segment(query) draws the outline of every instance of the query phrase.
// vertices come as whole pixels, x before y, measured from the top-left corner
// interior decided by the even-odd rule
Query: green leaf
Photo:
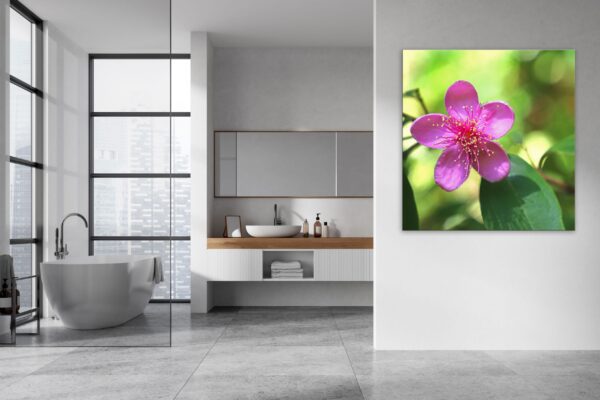
[[[403,128],[407,123],[414,121],[416,118],[412,116],[408,115],[404,113],[402,115],[402,124]]]
[[[472,231],[481,230],[485,230],[485,226],[476,220],[472,218],[467,218],[459,224],[453,227],[452,230]]]
[[[427,108],[421,95],[419,88],[415,88],[417,89],[411,89],[405,92],[403,92],[403,97],[406,98],[412,98],[416,99],[419,103],[424,112],[424,114],[428,114],[429,113]]]
[[[420,98],[420,92],[418,88],[416,89],[412,89],[408,90],[403,93],[403,96],[406,97]]]
[[[403,230],[419,230],[419,220],[418,213],[414,197],[414,193],[403,167],[402,177],[403,183],[403,202],[402,207],[403,213],[402,218],[403,226]]]
[[[482,179],[480,187],[480,199],[481,209],[484,225],[489,230],[564,230],[560,205],[554,192],[547,182],[542,178],[536,170],[518,156],[510,154],[511,170],[509,176],[500,182],[492,183]]]
[[[566,137],[558,142],[547,151],[541,158],[539,164],[542,169],[545,163],[553,154],[565,156],[570,157],[574,157],[575,151],[575,141],[574,134]]]
[[[575,147],[574,136],[571,135],[558,142],[541,157],[540,162],[540,169],[551,184],[553,184],[558,191],[565,191],[574,193],[575,175]],[[554,182],[562,183],[560,185]]]

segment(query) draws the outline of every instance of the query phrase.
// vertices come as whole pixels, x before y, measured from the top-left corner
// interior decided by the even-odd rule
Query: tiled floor
[[[373,352],[372,347],[372,309],[303,308],[222,310],[205,315],[189,315],[189,306],[177,305],[173,320],[173,348],[70,348],[32,347],[0,348],[0,399],[17,399],[263,399],[461,399],[542,399],[571,400],[600,398],[600,352],[492,352],[470,351],[442,352]]]

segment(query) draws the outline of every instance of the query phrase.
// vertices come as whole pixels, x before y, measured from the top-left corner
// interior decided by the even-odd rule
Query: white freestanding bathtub
[[[122,324],[141,314],[151,298],[155,284],[154,279],[154,256],[106,256],[98,255],[85,257],[76,257],[41,263],[41,272],[43,289],[51,305],[66,327],[74,329],[98,329],[112,327]]]

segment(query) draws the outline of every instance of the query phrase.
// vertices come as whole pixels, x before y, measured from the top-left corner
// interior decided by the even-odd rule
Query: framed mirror
[[[296,197],[301,198],[372,197],[373,175],[373,139],[371,131],[215,131],[214,136],[214,155],[215,197]]]
[[[224,237],[233,238],[237,238],[242,237],[242,232],[241,217],[238,215],[229,215],[225,217],[225,222]]]

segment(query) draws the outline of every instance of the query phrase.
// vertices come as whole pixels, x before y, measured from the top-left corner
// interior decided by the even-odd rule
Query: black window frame
[[[171,54],[153,53],[90,53],[89,58],[89,96],[88,100],[89,110],[89,152],[88,156],[89,164],[88,198],[89,214],[88,245],[89,255],[94,255],[94,241],[170,241],[191,241],[191,236],[134,236],[130,235],[120,236],[95,236],[94,211],[94,180],[108,178],[169,178],[172,184],[172,179],[181,178],[191,178],[191,173],[136,173],[95,173],[94,160],[95,156],[94,139],[94,117],[170,117],[172,122],[172,117],[191,117],[191,112],[95,112],[94,107],[94,61],[102,59],[124,60],[181,59],[191,59],[191,55],[184,53]],[[178,299],[173,297],[174,288],[170,284],[170,299],[152,299],[151,302],[161,303],[165,302],[180,303],[189,303],[190,299]]]
[[[16,12],[26,20],[32,24],[32,37],[31,84],[28,83],[9,73],[9,87],[14,86],[26,91],[32,95],[32,114],[31,137],[32,147],[31,160],[20,158],[9,154],[9,164],[30,168],[32,173],[32,218],[31,237],[9,238],[9,245],[32,245],[32,262],[30,276],[40,276],[39,266],[43,257],[43,164],[39,161],[43,159],[43,102],[44,98],[43,87],[43,20],[18,0],[10,0],[10,9]],[[40,293],[41,284],[38,279],[34,279],[31,286],[32,290],[31,307],[37,309],[36,313],[42,314],[42,299],[36,294]],[[16,321],[19,325],[33,319],[34,315],[30,313],[26,317],[21,317]],[[18,276],[23,279],[28,276]]]

